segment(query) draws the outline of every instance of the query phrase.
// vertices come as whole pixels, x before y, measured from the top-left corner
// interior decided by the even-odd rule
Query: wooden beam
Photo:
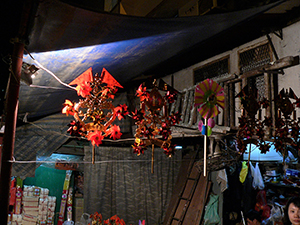
[[[241,75],[240,76],[241,79],[246,78],[248,78],[257,75],[262,74],[266,72],[273,73],[278,73],[278,71],[289,67],[294,66],[299,64],[299,56],[294,57],[292,56],[288,56],[283,58],[282,58],[266,65],[264,65],[248,72],[244,73]]]

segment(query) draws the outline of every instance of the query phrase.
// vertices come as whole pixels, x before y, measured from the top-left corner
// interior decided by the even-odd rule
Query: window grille
[[[262,100],[262,98],[267,97],[266,95],[267,93],[265,91],[265,84],[264,75],[259,75],[261,76],[252,77],[248,79],[248,83],[250,86],[251,87],[256,87],[258,96],[258,100]]]
[[[215,61],[214,61],[201,67],[194,70],[194,84],[196,84],[203,81],[204,80],[210,78],[210,79],[213,78],[224,76],[229,74],[229,57],[228,57]]]
[[[239,54],[239,63],[240,71],[243,73],[256,69],[271,62],[272,58],[272,54],[270,47],[268,43],[266,43],[251,49],[244,51]],[[265,88],[265,84],[264,75],[259,75],[261,76],[252,77],[248,79],[248,84],[253,87],[255,87],[258,91],[258,99],[260,100],[264,97],[266,97]]]
[[[244,51],[239,54],[239,63],[240,71],[243,73],[250,71],[259,67],[267,64],[271,62],[271,54],[270,47],[268,43],[267,43],[265,44],[264,44],[246,51]]]

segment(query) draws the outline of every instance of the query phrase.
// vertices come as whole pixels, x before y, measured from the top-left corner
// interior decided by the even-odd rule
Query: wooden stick
[[[206,168],[207,170],[207,143],[208,145],[207,141],[208,143],[207,130],[207,121],[208,121],[206,117],[205,120],[205,128],[204,143],[204,165],[203,174],[205,178],[207,174]]]
[[[92,164],[95,164],[95,145],[93,145],[92,152]]]
[[[154,172],[154,144],[152,144],[152,165],[151,168],[152,166],[151,171],[152,175]]]
[[[251,147],[251,142],[249,148],[248,162],[248,168],[250,165],[250,161]]]

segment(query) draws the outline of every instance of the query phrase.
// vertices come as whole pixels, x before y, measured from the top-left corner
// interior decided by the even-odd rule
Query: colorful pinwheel
[[[225,100],[223,89],[219,84],[210,79],[206,79],[197,85],[195,91],[195,106],[201,106],[198,110],[201,116],[205,119],[204,126],[202,120],[198,124],[199,129],[204,135],[204,160],[203,158],[204,171],[203,169],[204,176],[206,176],[207,158],[207,150],[208,136],[211,134],[213,126],[215,125],[213,119],[210,118],[217,116],[219,112],[218,106],[224,109],[224,98]],[[208,120],[210,120],[210,124],[208,124]]]
[[[202,117],[206,119],[214,117],[218,115],[219,111],[218,106],[222,108],[223,110],[224,106],[224,95],[223,88],[218,84],[214,81],[210,79],[206,79],[200,83],[196,86],[195,95],[195,106],[200,106],[199,110],[198,110]]]

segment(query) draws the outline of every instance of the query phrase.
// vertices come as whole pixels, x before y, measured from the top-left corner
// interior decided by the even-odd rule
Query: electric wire
[[[46,68],[35,59],[30,53],[31,52],[28,52],[25,48],[25,50],[35,63],[42,69],[47,72],[52,76],[61,84],[65,86],[74,90],[76,90],[76,88],[69,85],[63,82],[52,72]]]

